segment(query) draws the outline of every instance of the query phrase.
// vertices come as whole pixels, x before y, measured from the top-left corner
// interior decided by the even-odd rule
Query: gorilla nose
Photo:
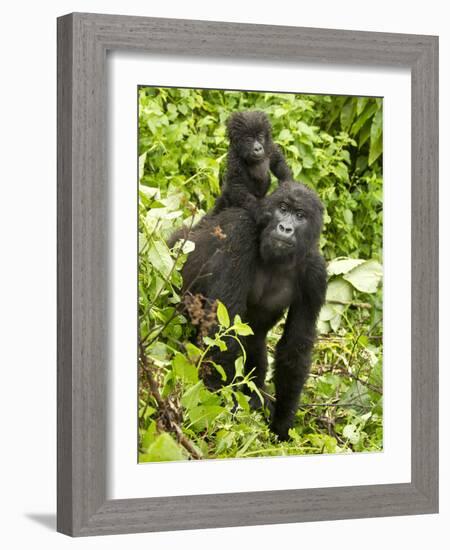
[[[261,144],[257,143],[256,142],[253,148],[254,153],[259,155],[260,154],[263,152],[263,148]]]
[[[284,236],[288,236],[292,235],[293,231],[293,226],[289,223],[285,223],[287,222],[281,223],[281,221],[278,225],[278,233]]]

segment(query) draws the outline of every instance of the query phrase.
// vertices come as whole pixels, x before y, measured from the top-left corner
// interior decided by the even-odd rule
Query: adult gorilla
[[[283,334],[276,347],[274,380],[276,392],[276,401],[270,428],[283,440],[288,438],[288,431],[292,426],[301,391],[309,370],[317,318],[325,297],[327,276],[324,260],[317,249],[322,223],[323,206],[313,191],[296,182],[285,182],[272,194],[261,201],[260,226],[245,209],[228,208],[215,215],[207,217],[196,226],[188,237],[196,243],[195,250],[189,255],[183,270],[184,287],[192,294],[200,294],[210,301],[219,299],[226,305],[232,318],[237,314],[250,325],[254,333],[243,341],[247,353],[246,372],[253,371],[256,385],[263,389],[267,366],[266,335],[287,309],[288,313]],[[240,349],[231,342],[226,352],[218,352],[212,359],[224,368],[229,381],[234,373],[234,361]],[[207,387],[216,388],[223,384],[216,369],[212,368],[204,377]]]

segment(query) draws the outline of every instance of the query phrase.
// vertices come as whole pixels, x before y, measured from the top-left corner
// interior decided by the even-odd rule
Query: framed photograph
[[[74,536],[430,513],[438,511],[438,259],[438,37],[72,13],[58,19],[58,531]]]

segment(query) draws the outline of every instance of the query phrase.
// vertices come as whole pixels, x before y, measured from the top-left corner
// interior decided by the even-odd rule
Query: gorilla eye
[[[283,213],[286,213],[288,210],[287,205],[285,203],[281,203],[279,206],[279,210]]]
[[[296,212],[296,218],[299,220],[301,220],[305,218],[305,213],[302,211],[300,210]]]

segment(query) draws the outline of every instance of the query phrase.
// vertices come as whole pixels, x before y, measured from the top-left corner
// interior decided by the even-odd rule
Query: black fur
[[[283,334],[276,347],[275,375],[276,402],[270,428],[282,439],[288,439],[288,430],[292,426],[302,388],[309,371],[317,318],[325,297],[327,276],[324,260],[318,250],[318,241],[322,225],[322,205],[315,193],[301,184],[294,182],[283,182],[277,190],[261,202],[261,226],[256,223],[252,215],[244,208],[228,208],[215,215],[206,216],[193,230],[188,237],[196,243],[195,250],[190,253],[183,270],[184,289],[194,294],[200,294],[209,300],[219,299],[227,306],[231,319],[237,314],[252,327],[254,334],[244,339],[247,356],[246,371],[253,372],[257,386],[263,389],[267,366],[266,335],[287,309],[288,313]],[[231,339],[227,350],[210,358],[223,366],[229,381],[234,377],[234,361],[240,349]],[[222,382],[215,368],[204,374],[205,383],[211,388],[221,387]]]
[[[270,170],[276,176],[279,181],[292,180],[292,174],[278,145],[273,142],[271,125],[266,114],[260,111],[235,112],[227,121],[227,132],[230,144],[227,159],[222,194],[218,197],[212,214],[216,214],[226,208],[233,207],[242,207],[256,215],[258,200],[265,196],[270,186]]]

